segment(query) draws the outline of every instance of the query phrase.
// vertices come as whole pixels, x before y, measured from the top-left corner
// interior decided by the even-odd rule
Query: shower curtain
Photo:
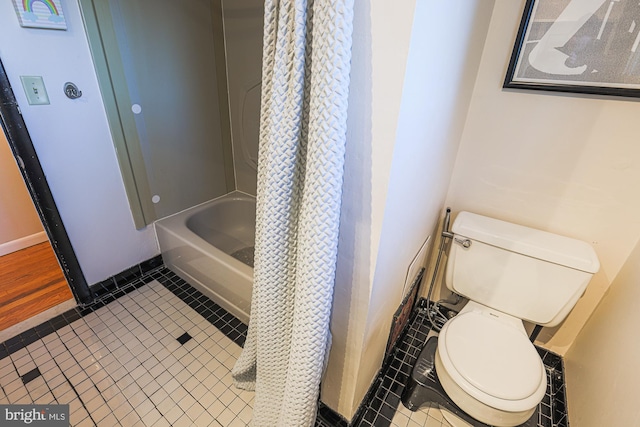
[[[330,342],[329,325],[335,272],[345,145],[347,105],[350,66],[353,0],[266,0],[265,7],[260,135],[254,285],[248,334],[243,351],[233,370],[234,383],[240,388],[255,389],[253,426],[312,426],[315,419],[319,387]]]

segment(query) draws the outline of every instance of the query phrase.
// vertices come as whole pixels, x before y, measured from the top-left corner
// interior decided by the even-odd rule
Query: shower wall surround
[[[206,0],[178,3],[167,0],[130,2],[119,0],[81,0],[86,24],[125,184],[133,216],[138,227],[220,196],[236,189],[255,195],[258,126],[260,96],[262,17],[263,13],[261,2],[254,0],[227,2],[220,0]]]
[[[259,124],[261,91],[262,49],[264,5],[262,0],[228,0],[223,2],[224,35],[226,50],[227,76],[235,174],[237,190],[256,196]]]

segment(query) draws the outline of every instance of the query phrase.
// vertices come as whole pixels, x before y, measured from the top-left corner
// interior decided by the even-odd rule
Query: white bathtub
[[[253,250],[255,239],[255,198],[238,192],[234,192],[227,195],[155,222],[155,228],[164,262],[166,266],[246,324],[249,320],[253,280]]]

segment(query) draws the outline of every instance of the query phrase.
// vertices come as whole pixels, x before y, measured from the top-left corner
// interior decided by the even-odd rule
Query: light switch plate
[[[49,99],[43,79],[41,76],[20,76],[22,83],[28,101],[30,105],[46,105],[50,104]]]

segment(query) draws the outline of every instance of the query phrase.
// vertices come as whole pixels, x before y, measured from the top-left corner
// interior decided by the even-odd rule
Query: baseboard
[[[158,255],[132,267],[96,285],[100,289],[91,289],[93,301],[89,303],[78,305],[73,298],[60,304],[21,323],[0,331],[0,360],[42,338],[106,305],[107,303],[136,289],[148,282],[144,280],[138,280],[144,275],[163,265],[162,256]]]
[[[40,243],[44,242],[48,240],[46,233],[44,231],[37,233],[14,240],[1,244],[0,245],[0,256],[2,256],[21,250]]]
[[[64,312],[74,308],[78,305],[75,300],[72,298],[36,315],[24,321],[0,331],[0,343],[1,343],[25,331],[49,320]]]

